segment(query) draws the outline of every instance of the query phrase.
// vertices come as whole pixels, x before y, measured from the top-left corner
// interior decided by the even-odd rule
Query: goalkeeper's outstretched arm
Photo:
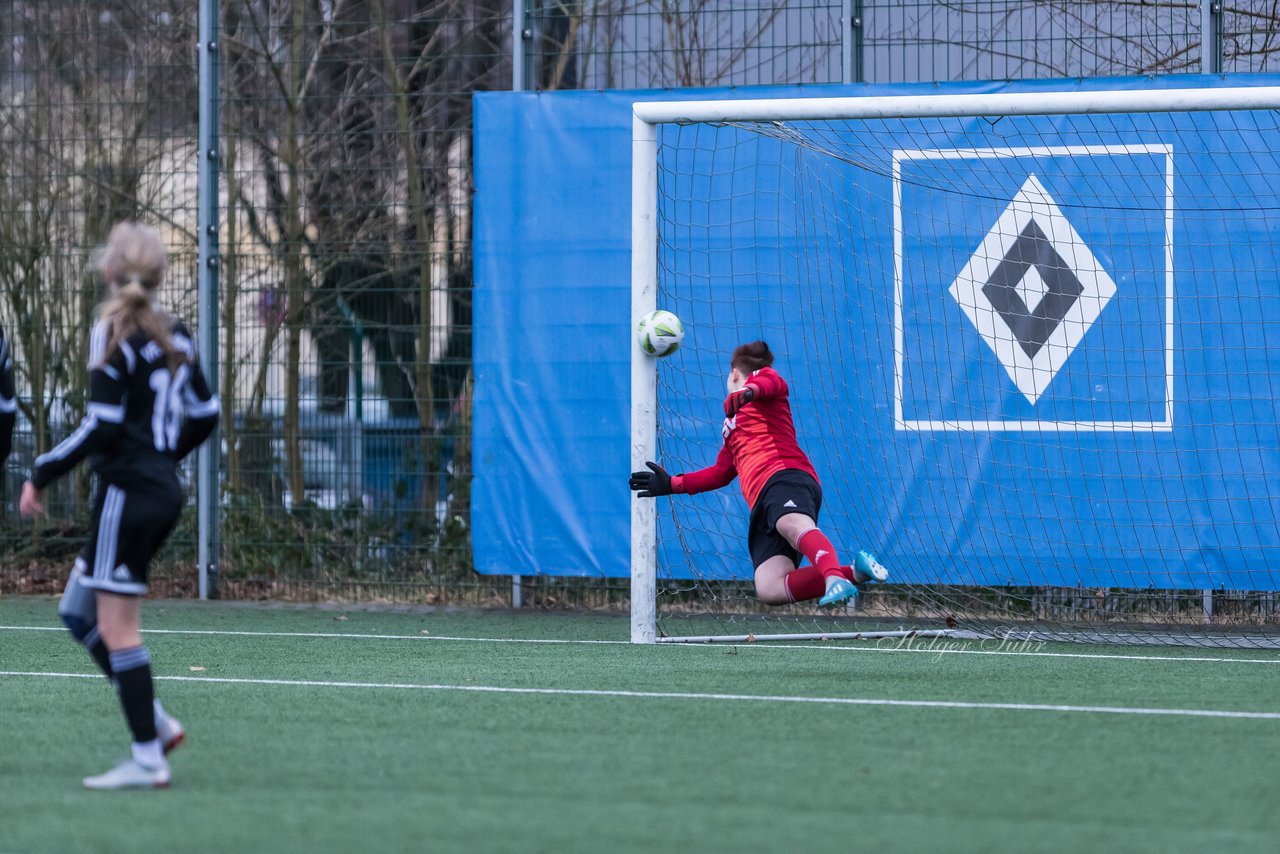
[[[718,489],[731,483],[737,474],[727,447],[722,446],[715,463],[711,466],[691,473],[672,476],[660,465],[652,461],[645,463],[649,470],[633,472],[630,478],[630,488],[641,497],[656,497],[674,494],[693,494]]]

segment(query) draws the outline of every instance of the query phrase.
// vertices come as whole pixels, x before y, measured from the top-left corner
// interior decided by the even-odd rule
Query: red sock
[[[852,580],[846,568],[841,566],[833,545],[818,528],[813,528],[800,537],[797,543],[798,548],[821,573],[825,577],[837,576]]]
[[[784,583],[788,594],[792,602],[800,602],[818,598],[825,594],[825,578],[820,570],[816,566],[807,565],[788,574],[784,578]]]

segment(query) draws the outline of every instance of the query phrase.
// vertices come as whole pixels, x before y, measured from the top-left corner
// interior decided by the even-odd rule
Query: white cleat
[[[84,778],[83,783],[85,788],[93,790],[112,790],[130,788],[168,788],[171,782],[171,773],[167,762],[155,768],[144,767],[131,758],[124,761],[106,773],[91,777]]]
[[[185,730],[180,721],[167,714],[157,716],[156,721],[157,736],[161,743],[163,754],[168,754],[183,744],[185,740]]]

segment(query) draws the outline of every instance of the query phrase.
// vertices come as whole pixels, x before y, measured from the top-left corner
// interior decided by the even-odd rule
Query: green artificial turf
[[[641,852],[853,851],[1273,850],[1280,822],[1271,794],[1280,754],[1280,719],[1239,719],[1011,709],[841,705],[738,697],[845,698],[1280,712],[1280,656],[1267,652],[1062,646],[1041,649],[1070,657],[887,651],[866,643],[728,647],[530,642],[542,640],[626,640],[629,622],[620,618],[497,612],[407,612],[148,601],[143,613],[148,635],[156,676],[436,686],[405,688],[158,680],[156,692],[189,729],[189,743],[173,755],[174,787],[164,792],[86,793],[79,777],[102,771],[127,751],[127,735],[113,693],[101,678],[0,675],[0,852],[327,851]],[[62,632],[0,629],[0,672],[94,673],[87,655]],[[54,599],[0,600],[0,627],[57,626]],[[489,693],[474,688],[630,692],[634,694]]]

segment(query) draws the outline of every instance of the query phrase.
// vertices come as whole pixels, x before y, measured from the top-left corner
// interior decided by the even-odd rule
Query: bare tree
[[[334,0],[330,2],[243,0],[230,6],[224,24],[227,64],[226,132],[236,138],[236,175],[228,177],[238,223],[273,263],[240,257],[227,293],[228,301],[239,301],[246,277],[276,278],[281,323],[265,328],[249,399],[250,415],[262,416],[277,334],[285,341],[284,447],[288,489],[300,496],[308,480],[300,451],[304,348],[314,353],[317,410],[345,413],[356,342],[365,341],[372,351],[378,389],[394,417],[416,420],[423,440],[419,455],[424,502],[434,503],[437,421],[460,391],[469,355],[469,297],[471,269],[470,100],[475,88],[500,88],[509,67],[502,47],[509,28],[508,3],[467,0],[415,3],[404,0]]]
[[[549,0],[532,10],[535,32],[535,81],[538,88],[550,90],[584,87],[626,87],[742,85],[833,81],[839,79],[840,5],[816,6],[779,0],[754,4],[747,15],[739,5],[719,0],[692,0],[680,3],[655,0],[605,0],[589,3],[578,0]],[[793,29],[807,33],[807,39],[797,44],[787,40]]]
[[[0,102],[0,220],[0,288],[4,293],[4,316],[16,345],[21,408],[32,426],[37,454],[52,445],[55,426],[73,422],[83,414],[89,325],[101,286],[90,265],[90,253],[117,220],[139,217],[162,225],[179,259],[194,241],[181,213],[175,209],[175,179],[160,163],[182,158],[186,143],[173,141],[172,130],[195,117],[165,110],[190,90],[193,73],[189,59],[190,20],[178,3],[155,0],[148,3],[14,3],[9,20],[15,52],[10,87]],[[77,480],[79,498],[86,494],[87,480]]]
[[[957,1],[912,5],[868,2],[865,15],[869,78],[876,81],[1052,78],[1199,72],[1206,69],[1203,12],[1202,0],[1086,0],[1082,2],[977,2]],[[1263,71],[1275,64],[1280,30],[1280,4],[1273,0],[1240,0],[1222,5],[1223,69],[1234,71]]]

